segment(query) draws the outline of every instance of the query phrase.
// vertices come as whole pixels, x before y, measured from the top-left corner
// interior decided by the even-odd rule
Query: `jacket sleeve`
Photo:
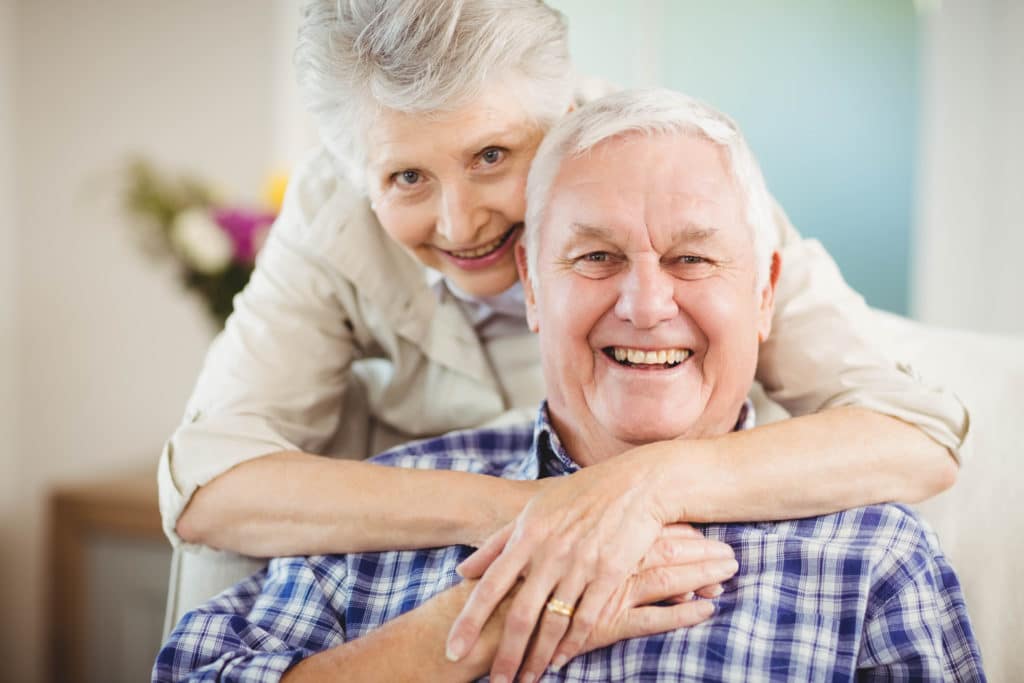
[[[959,459],[970,422],[966,408],[951,391],[920,379],[909,365],[889,358],[877,336],[873,310],[844,281],[839,269],[818,241],[800,238],[779,206],[775,208],[776,222],[780,235],[781,273],[777,288],[772,333],[761,346],[757,377],[771,399],[796,416],[838,406],[860,406],[917,426]]]
[[[341,406],[352,363],[358,350],[345,302],[353,299],[339,293],[346,284],[325,265],[317,245],[342,228],[332,219],[343,208],[324,203],[326,173],[308,165],[293,180],[282,211],[262,249],[250,282],[234,300],[234,313],[210,347],[181,424],[164,446],[158,470],[161,512],[165,532],[175,545],[184,544],[175,531],[176,522],[196,489],[236,465],[265,454],[285,450],[319,451],[333,437],[341,418]]]
[[[158,654],[152,674],[153,682],[205,681],[277,683],[288,669],[307,657],[345,642],[345,630],[309,561],[304,557],[274,559],[268,568],[229,589],[201,607],[186,614],[172,632]]]

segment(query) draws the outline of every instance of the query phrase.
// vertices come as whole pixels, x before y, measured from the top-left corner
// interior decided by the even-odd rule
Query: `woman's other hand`
[[[671,522],[655,504],[658,475],[652,461],[639,457],[622,456],[556,480],[546,480],[546,486],[526,507],[515,521],[494,535],[459,567],[465,577],[483,576],[453,626],[448,641],[448,657],[456,659],[471,648],[490,614],[521,575],[526,578],[509,611],[491,673],[493,681],[510,680],[519,668],[532,633],[544,617],[529,663],[532,673],[539,674],[553,654],[556,665],[583,651],[605,610],[613,607],[613,596],[620,595],[630,576],[666,564],[655,559],[658,553],[672,565],[679,565],[690,583],[673,595],[681,596],[701,589],[701,595],[716,595],[714,585],[730,577],[736,569],[721,571],[733,554],[727,546],[707,540],[686,525],[665,527]],[[576,608],[572,620],[542,610],[551,597]]]

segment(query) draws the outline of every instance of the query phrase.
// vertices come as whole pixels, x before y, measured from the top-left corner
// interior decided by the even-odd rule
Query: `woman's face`
[[[530,164],[543,135],[509,88],[494,88],[466,107],[443,114],[406,114],[385,109],[368,130],[368,191],[376,214],[385,231],[426,265],[441,272],[460,289],[474,296],[491,296],[506,290],[517,281],[513,247],[522,233],[525,210],[525,185]]]

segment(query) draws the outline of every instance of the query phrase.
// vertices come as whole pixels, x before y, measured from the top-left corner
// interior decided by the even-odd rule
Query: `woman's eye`
[[[492,166],[500,162],[505,157],[505,152],[503,149],[496,147],[490,147],[480,153],[479,157],[485,165]]]
[[[401,186],[410,187],[415,185],[420,182],[422,175],[417,171],[408,169],[392,175],[392,181]]]
[[[689,255],[680,257],[679,262],[685,264],[701,264],[706,262],[705,258]]]
[[[581,257],[582,261],[593,263],[605,263],[611,260],[611,255],[607,252],[597,251],[599,252],[592,252],[585,254]]]

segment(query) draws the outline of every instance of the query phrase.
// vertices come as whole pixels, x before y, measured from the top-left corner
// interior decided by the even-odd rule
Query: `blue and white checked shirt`
[[[932,533],[909,508],[883,504],[804,520],[748,524],[710,524],[701,527],[705,535],[733,546],[740,572],[725,584],[712,618],[703,624],[655,636],[627,640],[573,659],[557,674],[546,672],[544,681],[839,681],[862,680],[933,681],[982,681],[985,677],[958,581]],[[272,559],[267,568],[184,616],[159,654],[153,674],[154,681],[278,681],[285,671],[305,657],[360,637],[459,582],[454,567],[473,551],[466,546],[423,550]],[[577,471],[549,424],[544,405],[535,425],[459,432],[402,446],[374,458],[374,462],[400,467],[468,471],[518,480],[562,475]]]

